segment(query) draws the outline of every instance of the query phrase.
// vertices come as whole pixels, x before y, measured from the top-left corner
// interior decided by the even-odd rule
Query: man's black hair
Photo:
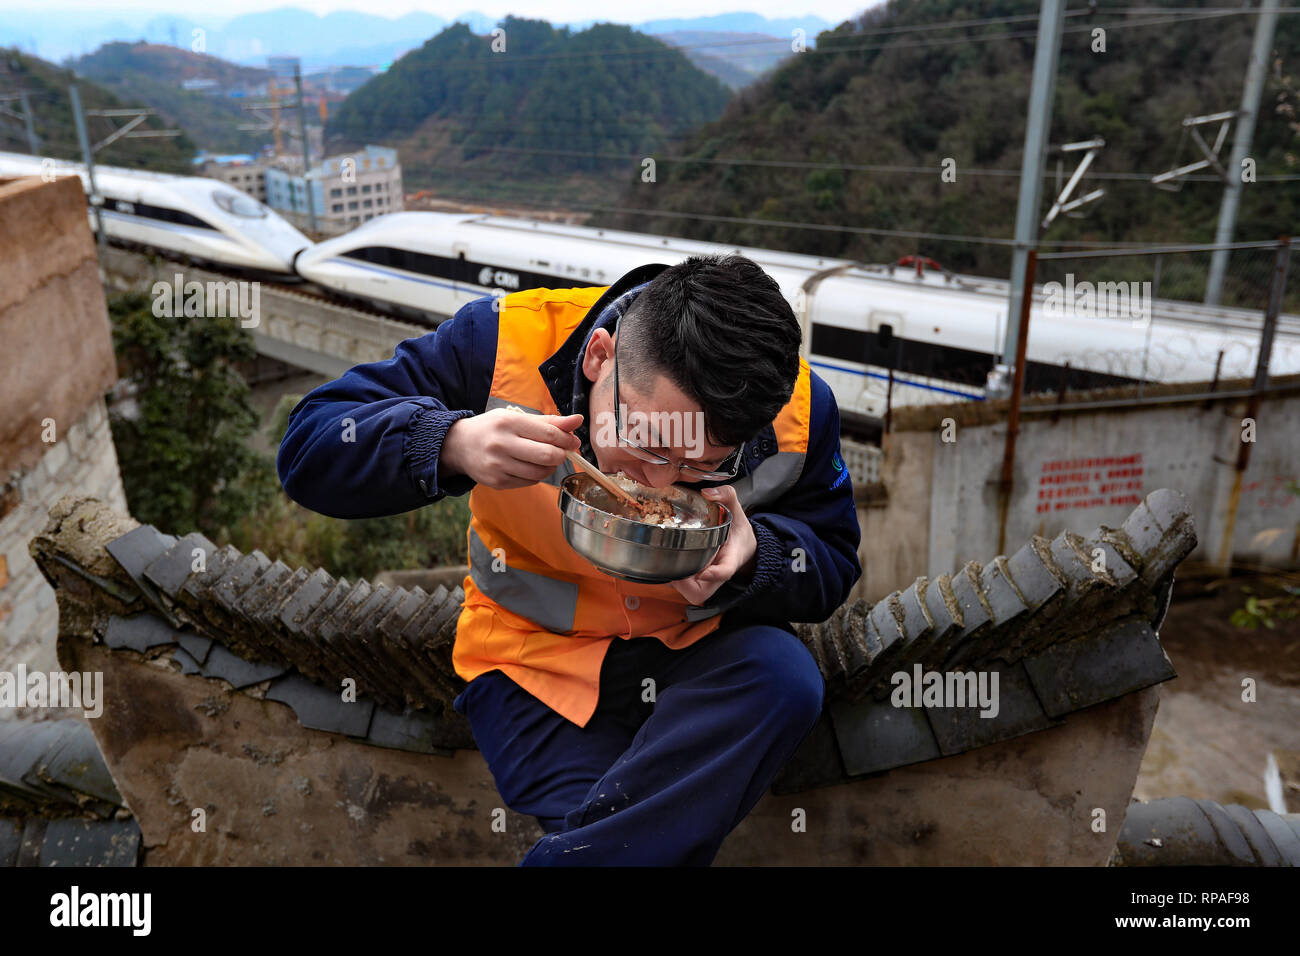
[[[655,375],[664,375],[703,408],[710,443],[727,447],[749,441],[771,422],[790,399],[798,373],[802,335],[799,323],[776,281],[755,262],[738,254],[694,256],[660,273],[636,298],[620,322],[617,346],[620,380],[645,391]]]

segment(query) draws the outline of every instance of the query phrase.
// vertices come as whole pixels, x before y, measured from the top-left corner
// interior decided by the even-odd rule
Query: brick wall
[[[28,669],[48,672],[57,668],[53,649],[58,622],[53,591],[28,554],[28,542],[46,526],[50,506],[68,492],[98,497],[125,512],[127,508],[103,399],[96,399],[79,419],[47,451],[35,466],[23,472],[11,486],[6,503],[7,511],[0,519],[0,586],[0,669],[11,670],[22,662]],[[0,708],[0,719],[13,713]]]
[[[46,525],[48,508],[64,494],[95,495],[127,510],[103,396],[116,379],[116,367],[97,258],[80,183],[74,178],[48,183],[32,178],[0,183],[0,343],[0,407],[6,410],[0,418],[0,670],[12,672],[21,664],[44,673],[57,669],[55,646],[58,621],[54,593],[28,553],[28,542]],[[22,715],[11,708],[0,708],[0,720]]]

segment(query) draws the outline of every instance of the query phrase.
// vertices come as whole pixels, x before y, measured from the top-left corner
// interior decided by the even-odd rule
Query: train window
[[[184,211],[141,203],[132,203],[130,214],[141,218],[216,231],[216,227],[205,221]],[[117,203],[119,211],[127,211],[121,209],[122,203]]]
[[[218,207],[233,215],[245,218],[263,218],[267,216],[268,212],[264,206],[252,198],[240,193],[228,192],[220,190],[215,190],[212,195],[213,200]]]
[[[877,334],[877,343],[880,348],[887,348],[892,344],[893,338],[893,328],[891,324],[883,323],[878,327]]]

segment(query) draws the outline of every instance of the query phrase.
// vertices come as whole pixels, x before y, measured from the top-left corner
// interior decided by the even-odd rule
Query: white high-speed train
[[[411,212],[380,216],[345,235],[316,244],[260,202],[215,180],[96,166],[107,238],[223,269],[288,281],[301,277],[326,292],[434,324],[474,298],[529,288],[609,285],[634,267],[653,261],[672,264],[694,254],[737,252],[756,261],[777,280],[804,326],[804,355],[833,388],[847,416],[881,417],[888,401],[897,406],[982,398],[989,371],[1001,358],[1008,299],[1007,282],[931,271],[923,273],[770,250],[486,215]],[[1033,391],[1136,382],[1206,381],[1253,376],[1262,318],[1258,312],[1162,300],[1149,301],[1150,323],[1060,312],[1040,285],[1031,313],[1026,388]],[[0,152],[0,176],[78,175],[89,188],[82,164]],[[1274,375],[1300,372],[1300,317],[1282,315],[1269,367]]]
[[[191,261],[285,281],[294,280],[293,261],[297,254],[312,244],[309,239],[264,204],[231,187],[211,179],[95,165],[95,185],[103,200],[101,209],[106,237],[120,243],[161,250]],[[0,151],[0,177],[35,176],[55,177],[78,176],[89,196],[89,183],[84,164]],[[96,228],[95,215],[90,211],[91,229]]]
[[[842,260],[618,231],[479,215],[411,212],[381,216],[340,237],[316,245],[296,260],[300,276],[332,292],[365,302],[440,318],[480,295],[538,287],[559,288],[610,284],[630,269],[648,262],[674,263],[698,253],[738,252],[756,261],[776,279],[803,323],[805,356],[832,387],[843,410],[874,418],[882,415],[889,400],[894,406],[979,398],[1003,345],[1007,308],[1007,282],[933,272],[893,271]],[[1055,390],[1066,376],[1070,389],[1134,382],[1208,381],[1217,374],[1223,378],[1253,376],[1262,316],[1253,311],[1158,300],[1148,302],[1150,320],[1086,315],[1076,307],[1064,313],[1040,285],[1031,312],[1026,386],[1029,391]],[[1270,363],[1273,374],[1300,372],[1300,318],[1282,316]],[[893,371],[892,399],[886,396]]]

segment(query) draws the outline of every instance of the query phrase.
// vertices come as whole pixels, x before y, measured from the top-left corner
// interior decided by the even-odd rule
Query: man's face
[[[610,475],[619,471],[646,486],[660,488],[679,482],[694,484],[704,480],[679,471],[675,464],[686,464],[704,470],[716,470],[733,453],[735,447],[713,445],[705,434],[703,410],[666,376],[657,376],[649,388],[639,388],[620,370],[618,389],[624,434],[642,447],[670,460],[670,464],[658,465],[644,461],[633,454],[618,440],[616,427],[613,349],[614,341],[606,329],[597,329],[583,358],[583,372],[592,383],[586,421],[599,468]]]

